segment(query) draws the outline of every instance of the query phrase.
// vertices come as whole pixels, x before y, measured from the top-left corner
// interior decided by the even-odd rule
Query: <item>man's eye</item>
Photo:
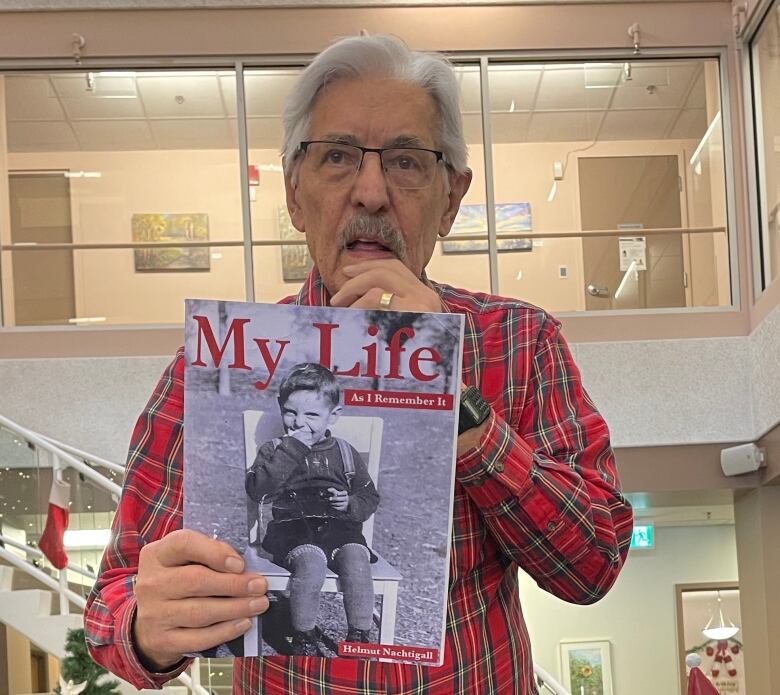
[[[323,159],[323,164],[338,166],[346,166],[352,164],[355,156],[350,152],[343,149],[334,148],[327,151]]]
[[[421,167],[418,161],[415,157],[405,154],[403,155],[399,155],[392,158],[389,163],[388,168],[394,168],[405,171],[412,171],[417,170]]]

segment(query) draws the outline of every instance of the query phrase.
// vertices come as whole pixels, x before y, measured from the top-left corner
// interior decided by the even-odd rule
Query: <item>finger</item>
[[[357,298],[347,306],[358,309],[375,310],[381,308],[380,300],[384,291],[373,289],[371,291],[362,296]],[[393,311],[403,311],[403,298],[397,293],[393,293],[390,305],[386,310]]]
[[[389,258],[385,259],[378,259],[368,260],[344,266],[342,270],[346,276],[355,276],[378,269],[383,269],[391,271],[400,276],[408,276],[415,279],[413,274],[402,261],[396,258]]]
[[[269,604],[268,598],[263,596],[248,598],[191,598],[167,602],[164,618],[164,627],[176,629],[184,627],[191,628],[206,627],[224,622],[233,622],[258,615],[268,610]]]
[[[237,621],[228,621],[202,628],[183,628],[161,632],[167,648],[181,654],[190,654],[196,652],[201,652],[232,640],[244,634],[252,627],[253,623],[250,619],[244,618]]]
[[[221,541],[213,539],[194,531],[182,529],[175,531],[145,548],[149,552],[153,552],[159,564],[168,567],[173,567],[195,563],[207,566],[216,571],[238,573],[243,572],[244,564],[242,559],[230,545]]]
[[[231,573],[217,572],[201,565],[192,565],[178,568],[173,568],[164,573],[158,573],[150,579],[139,573],[136,585],[136,593],[144,597],[148,591],[150,596],[172,599],[178,599],[192,597],[224,597],[263,596],[267,590],[267,580],[261,575],[245,573],[237,575]]]
[[[380,294],[385,291],[392,292],[396,294],[405,294],[413,283],[420,283],[419,278],[414,278],[411,274],[407,277],[402,276],[388,268],[377,267],[347,280],[338,291],[331,298],[331,305],[348,306],[358,298],[373,290],[378,290]]]

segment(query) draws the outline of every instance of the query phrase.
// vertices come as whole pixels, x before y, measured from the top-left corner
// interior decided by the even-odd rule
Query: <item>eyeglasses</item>
[[[330,141],[315,140],[300,142],[300,151],[306,154],[315,175],[327,184],[344,185],[352,182],[361,168],[366,153],[375,153],[379,155],[382,169],[388,182],[397,188],[406,189],[420,189],[429,186],[434,178],[437,164],[443,160],[443,152],[435,150],[413,147],[371,148]]]

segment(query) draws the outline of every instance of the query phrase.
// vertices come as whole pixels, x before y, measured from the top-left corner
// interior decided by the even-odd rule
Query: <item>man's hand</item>
[[[332,507],[338,511],[346,511],[348,507],[349,497],[347,490],[339,490],[333,487],[331,487],[326,490],[332,495],[328,498]]]
[[[244,562],[229,545],[190,530],[178,530],[145,546],[140,551],[135,591],[137,608],[133,629],[133,642],[138,655],[147,667],[159,672],[167,670],[181,660],[184,654],[201,651],[228,641],[245,633],[251,625],[249,617],[265,612],[269,604],[266,597],[267,583],[263,576],[243,573]]]
[[[395,311],[442,312],[443,308],[437,293],[418,278],[398,259],[381,259],[367,261],[342,267],[342,271],[349,278],[331,298],[331,306],[348,307],[363,309],[376,309],[380,307],[380,298],[385,291],[393,294],[389,309]]]

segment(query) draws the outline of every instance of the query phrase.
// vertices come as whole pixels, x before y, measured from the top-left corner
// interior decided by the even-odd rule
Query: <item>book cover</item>
[[[185,322],[184,487],[184,526],[229,543],[244,557],[247,570],[267,576],[270,607],[243,637],[202,653],[207,656],[268,656],[276,654],[368,659],[440,665],[443,660],[464,317],[457,314],[419,313],[187,299]]]

